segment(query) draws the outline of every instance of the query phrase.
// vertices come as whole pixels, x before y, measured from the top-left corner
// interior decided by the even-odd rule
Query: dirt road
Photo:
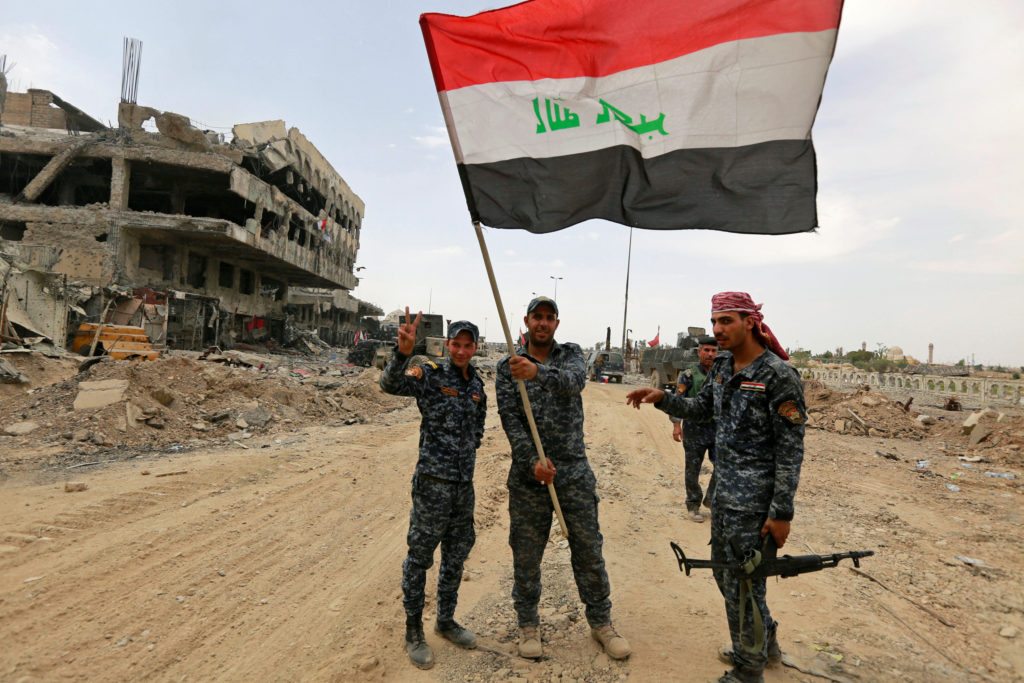
[[[481,650],[463,653],[428,633],[438,661],[432,672],[418,672],[405,661],[399,584],[419,417],[411,405],[366,424],[337,427],[309,425],[289,434],[254,438],[239,446],[174,455],[148,456],[98,467],[20,472],[0,483],[0,681],[107,680],[512,680],[615,681],[712,680],[726,668],[713,655],[727,634],[721,601],[709,571],[686,578],[679,572],[667,542],[674,539],[695,556],[706,557],[709,526],[683,521],[682,448],[671,440],[667,419],[655,410],[627,410],[622,385],[590,385],[585,392],[588,450],[598,481],[615,620],[635,649],[628,663],[609,662],[590,639],[570,575],[568,550],[554,531],[545,559],[542,611],[547,659],[533,664],[513,656],[515,632],[509,592],[511,556],[507,543],[507,442],[493,410],[477,465],[477,544],[468,560],[458,616],[481,636]],[[934,440],[905,441],[811,432],[789,553],[875,548],[878,554],[862,565],[873,581],[846,568],[770,583],[769,593],[783,648],[797,665],[834,680],[1019,680],[1024,672],[1024,610],[1021,481],[987,477],[943,454]],[[789,667],[768,670],[768,681],[825,680]],[[70,479],[88,484],[84,492],[64,493]],[[951,473],[959,474],[956,493],[947,489]]]

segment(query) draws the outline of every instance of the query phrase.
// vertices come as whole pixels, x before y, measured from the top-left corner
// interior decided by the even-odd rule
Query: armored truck
[[[679,372],[686,369],[691,369],[699,365],[698,351],[699,343],[699,338],[706,334],[705,328],[699,327],[688,327],[686,333],[680,332],[677,336],[677,345],[673,348],[656,348],[646,349],[641,357],[640,364],[641,374],[649,378],[651,387],[674,390]]]

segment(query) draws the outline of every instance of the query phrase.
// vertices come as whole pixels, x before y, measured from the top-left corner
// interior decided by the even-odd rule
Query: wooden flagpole
[[[477,220],[473,223],[494,298],[510,355],[515,355],[515,348],[496,281],[481,225]],[[548,462],[543,447],[536,425],[524,380],[517,380],[520,396],[540,462],[546,466]],[[569,538],[569,531],[565,522],[553,481],[547,484],[548,491],[559,523],[564,537]]]

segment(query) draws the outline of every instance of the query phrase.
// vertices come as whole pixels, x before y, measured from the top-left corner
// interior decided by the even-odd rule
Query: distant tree
[[[1021,373],[1019,372],[1013,372],[1012,375],[1013,380],[1017,380],[1021,379]]]
[[[956,366],[961,367],[965,367],[966,363],[965,359],[960,359],[956,364]]]
[[[871,360],[874,356],[873,352],[857,350],[849,352],[846,356],[847,361],[859,367],[863,364]]]
[[[794,366],[799,368],[807,366],[811,356],[811,352],[806,350],[798,350],[789,354],[792,362]]]
[[[832,359],[834,354],[830,351],[826,350],[823,354],[821,354],[820,358],[825,359]]]
[[[872,372],[891,372],[895,370],[897,366],[893,361],[885,358],[874,358],[859,366]]]

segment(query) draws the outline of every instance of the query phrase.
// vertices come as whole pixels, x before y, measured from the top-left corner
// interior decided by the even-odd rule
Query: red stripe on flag
[[[675,0],[645,0],[627,3],[620,0],[530,0],[519,4],[466,17],[432,13],[422,15],[420,20],[437,89],[441,91],[494,82],[605,76],[629,69],[659,63],[726,42],[796,32],[814,32],[837,28],[844,0],[703,0],[699,2]]]

